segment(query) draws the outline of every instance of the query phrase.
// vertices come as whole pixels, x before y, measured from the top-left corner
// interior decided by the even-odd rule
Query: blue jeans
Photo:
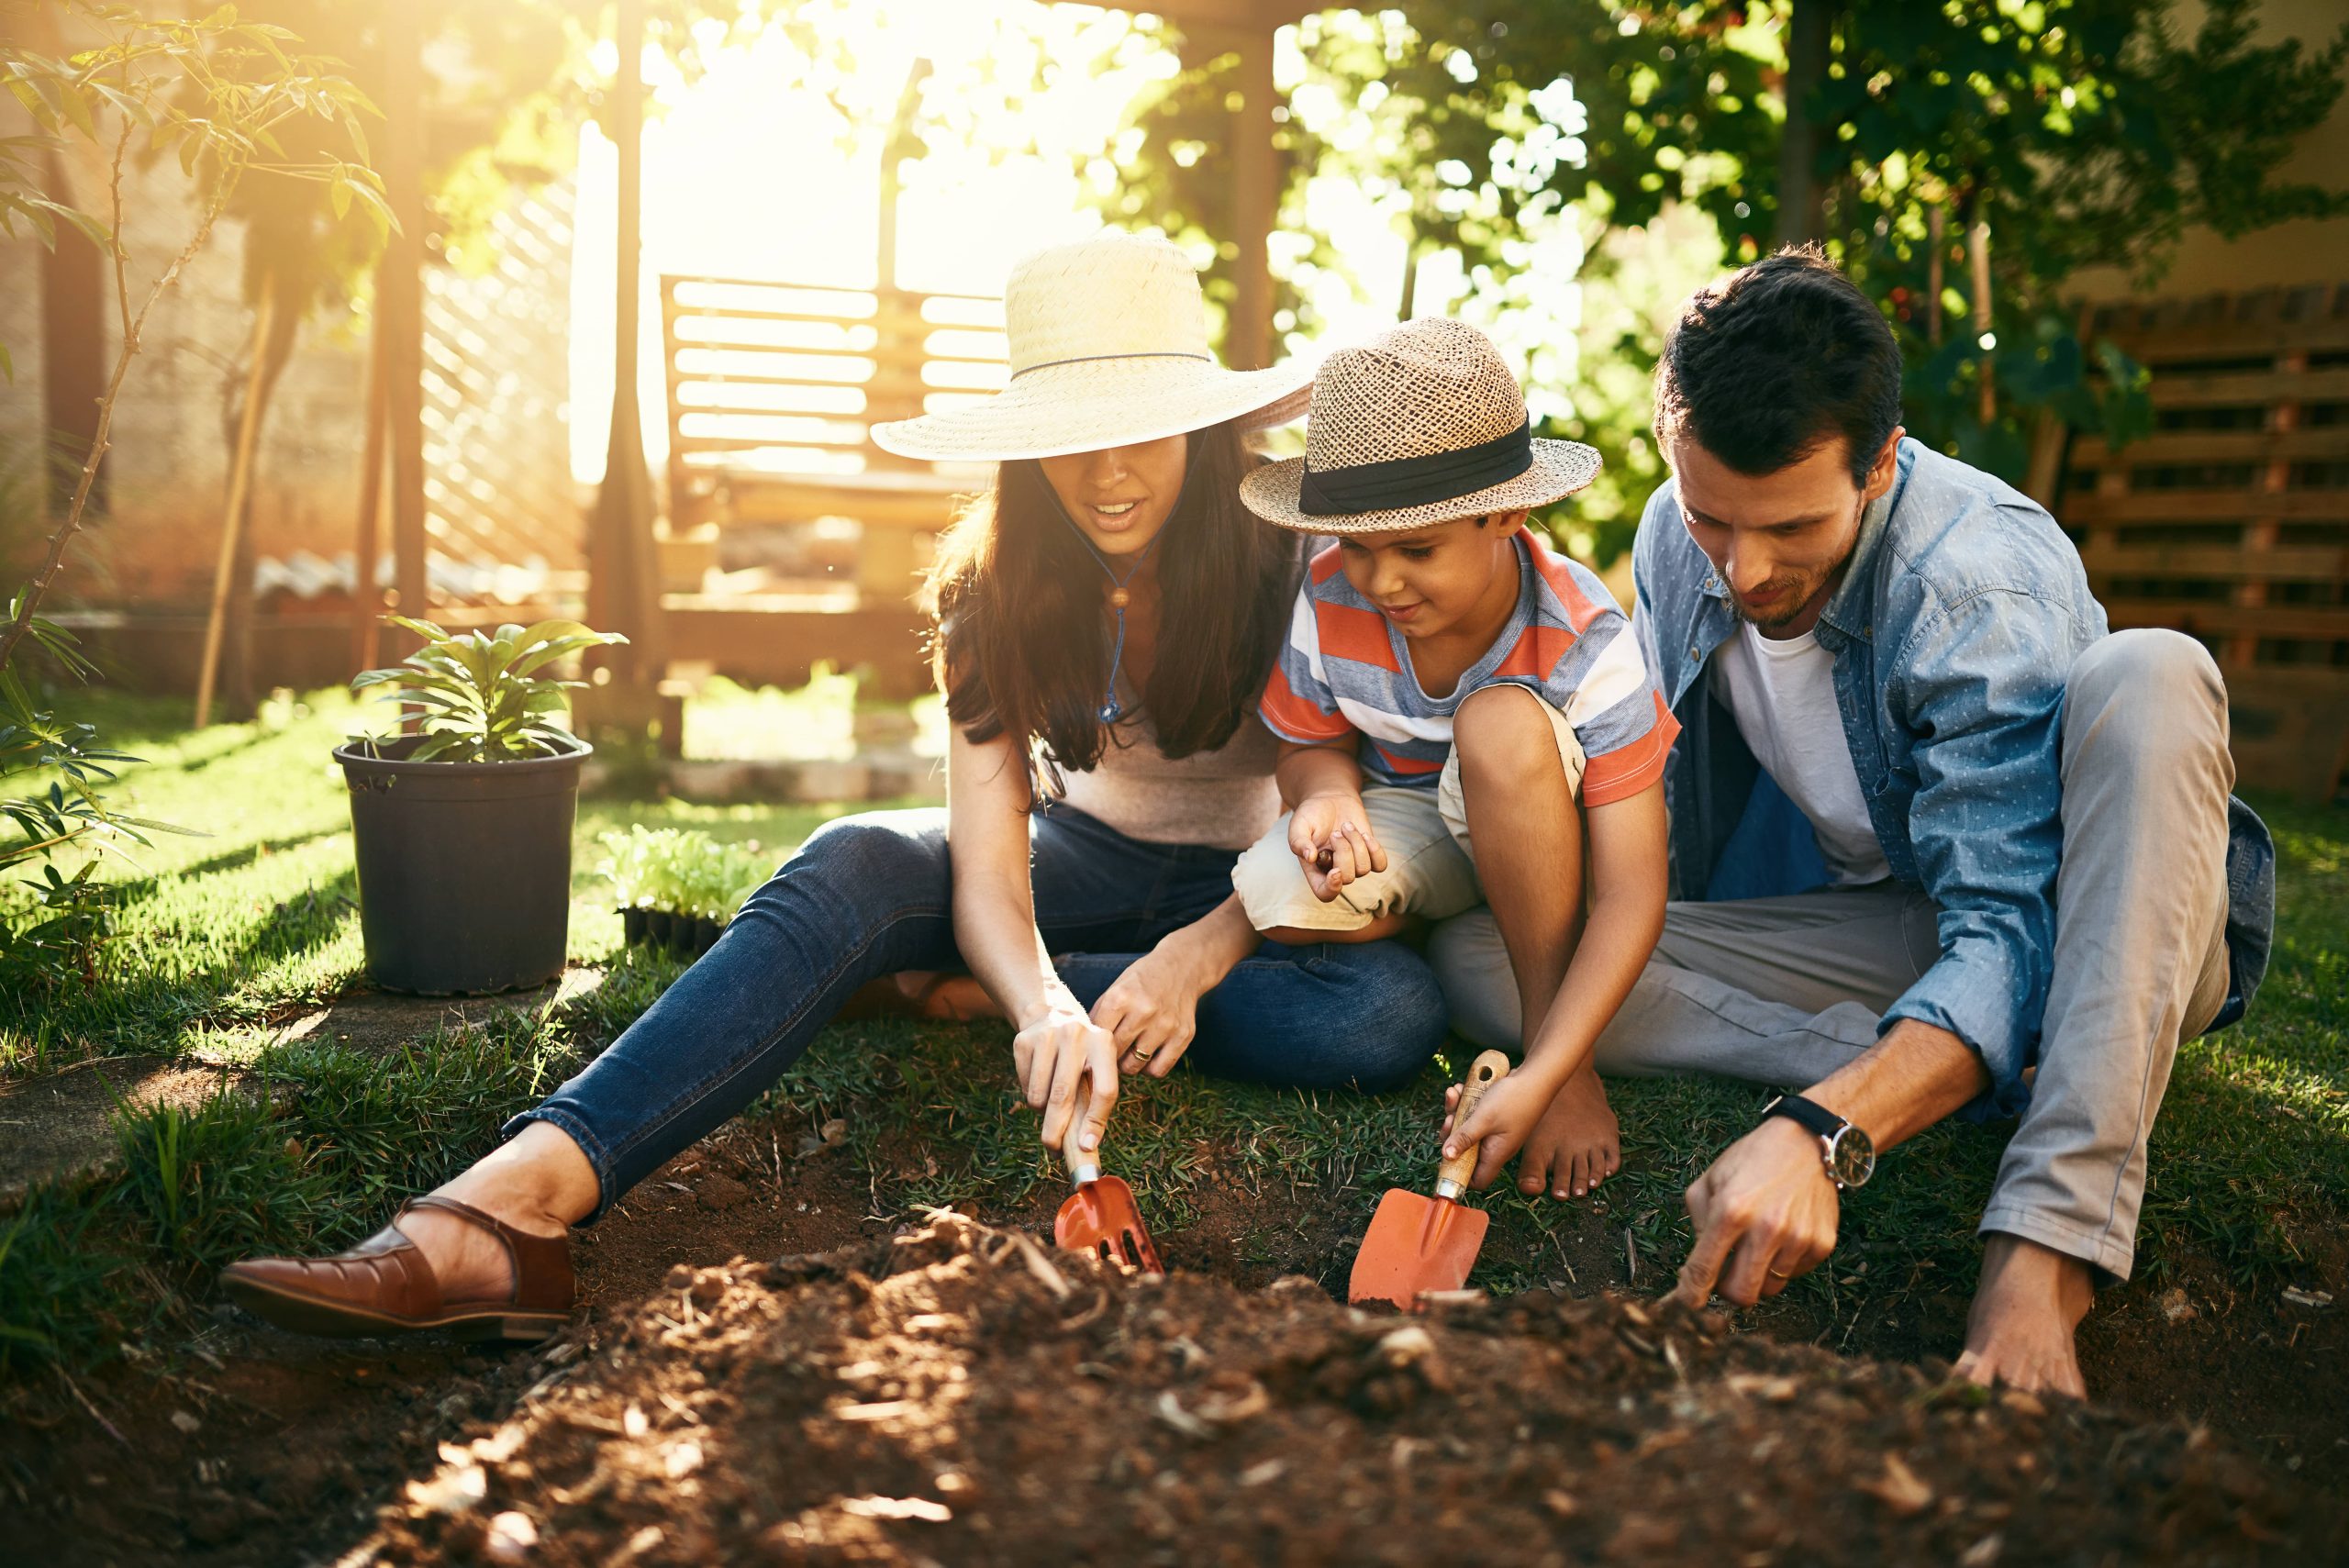
[[[685,972],[616,1042],[540,1105],[507,1124],[508,1138],[531,1120],[548,1121],[573,1136],[597,1172],[602,1194],[591,1225],[640,1180],[738,1113],[776,1081],[859,986],[883,974],[961,966],[952,930],[946,812],[929,809],[864,814],[827,823],[742,908],[712,950]],[[1413,951],[1395,942],[1290,947],[1267,941],[1200,1000],[1187,1062],[1222,1078],[1308,1088],[1387,1089],[1408,1081],[1429,1061],[1446,1032],[1446,1006],[1431,972]],[[1031,817],[1032,887],[1037,921],[1065,984],[1088,1008],[1133,962],[1168,933],[1201,918],[1230,895],[1234,851],[1139,842],[1066,806],[1043,805]]]

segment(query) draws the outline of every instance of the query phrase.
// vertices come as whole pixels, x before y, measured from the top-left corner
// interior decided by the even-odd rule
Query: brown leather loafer
[[[529,1235],[458,1200],[429,1195],[405,1204],[393,1223],[350,1251],[322,1259],[262,1258],[241,1261],[222,1270],[221,1287],[238,1305],[282,1329],[329,1337],[376,1336],[444,1329],[462,1339],[540,1340],[568,1322],[575,1297],[567,1240]],[[496,1236],[507,1250],[514,1274],[513,1287],[505,1300],[447,1300],[428,1261],[398,1227],[398,1218],[417,1207],[451,1213]]]

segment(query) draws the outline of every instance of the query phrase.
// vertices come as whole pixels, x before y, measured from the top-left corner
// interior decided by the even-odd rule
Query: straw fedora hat
[[[981,405],[873,427],[872,439],[885,450],[918,459],[974,462],[1033,459],[1137,444],[1240,419],[1252,428],[1286,422],[1303,412],[1312,372],[1307,364],[1238,373],[1220,367],[1208,349],[1204,302],[1196,272],[1182,250],[1163,240],[1113,231],[1035,253],[1014,266],[1003,295],[1011,377],[1006,389]]]
[[[1579,443],[1531,437],[1526,405],[1516,378],[1492,342],[1475,328],[1452,318],[1421,318],[1401,324],[1360,347],[1338,350],[1326,360],[1312,387],[1306,456],[1262,467],[1242,479],[1241,498],[1254,514],[1277,526],[1316,534],[1356,534],[1413,528],[1433,522],[1545,506],[1588,485],[1601,466],[1598,452]]]

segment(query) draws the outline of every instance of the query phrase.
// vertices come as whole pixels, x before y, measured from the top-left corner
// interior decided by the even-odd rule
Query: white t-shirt
[[[1765,637],[1751,623],[1741,623],[1740,629],[1716,654],[1716,687],[1725,695],[1747,748],[1811,824],[1832,881],[1839,885],[1858,885],[1887,878],[1890,871],[1862,795],[1832,684],[1832,658],[1810,632],[1784,641]]]

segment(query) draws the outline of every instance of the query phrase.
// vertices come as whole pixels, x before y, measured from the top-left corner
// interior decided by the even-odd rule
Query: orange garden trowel
[[[1386,1300],[1408,1311],[1419,1308],[1422,1293],[1461,1289],[1474,1265],[1488,1227],[1487,1215],[1459,1203],[1477,1160],[1477,1147],[1471,1145],[1440,1165],[1434,1197],[1398,1188],[1386,1192],[1364,1237],[1350,1280],[1348,1300],[1355,1304]],[[1486,1092],[1509,1072],[1508,1056],[1489,1050],[1475,1058],[1464,1084],[1452,1125],[1461,1126]]]
[[[1154,1274],[1166,1272],[1141,1216],[1134,1195],[1125,1180],[1101,1174],[1097,1152],[1082,1153],[1071,1148],[1089,1109],[1089,1094],[1072,1119],[1063,1154],[1075,1188],[1058,1211],[1054,1227],[1054,1242],[1063,1249],[1090,1252],[1114,1262]]]

